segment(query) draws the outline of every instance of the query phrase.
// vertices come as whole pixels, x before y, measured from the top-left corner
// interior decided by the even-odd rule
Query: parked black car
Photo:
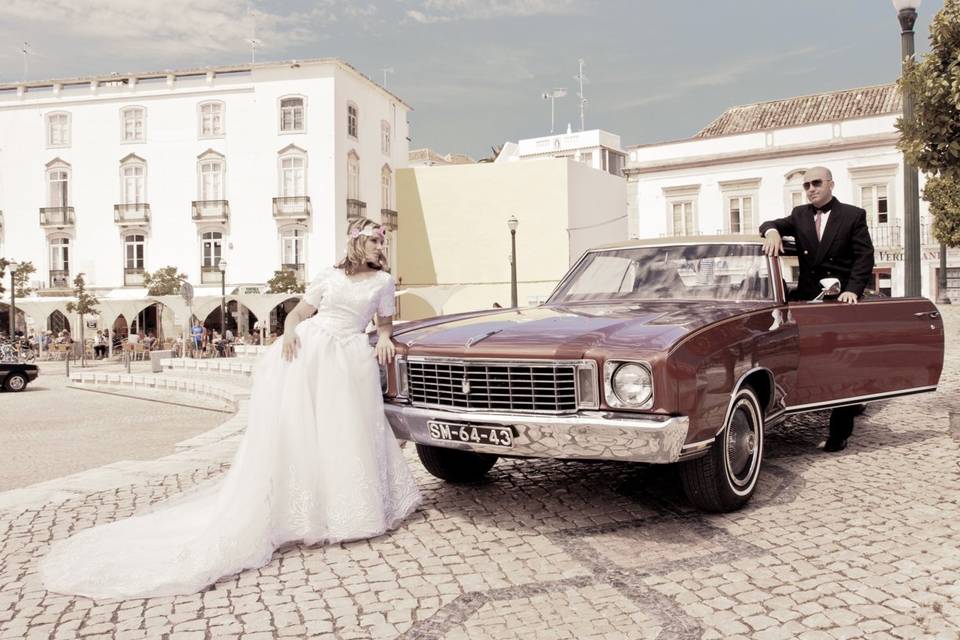
[[[0,363],[0,387],[8,391],[16,392],[24,390],[28,383],[36,379],[39,374],[38,365],[22,363]]]

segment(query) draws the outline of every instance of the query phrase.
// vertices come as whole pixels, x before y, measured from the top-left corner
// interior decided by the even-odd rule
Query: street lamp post
[[[905,275],[904,284],[904,292],[906,296],[921,296],[921,257],[918,170],[904,158],[904,264]],[[901,28],[901,56],[903,66],[914,57],[914,27],[917,17],[917,10],[922,0],[892,0]],[[908,88],[903,88],[903,117],[905,122],[911,122],[913,118],[913,97]]]
[[[223,339],[226,333],[225,320],[225,271],[227,266],[227,262],[221,258],[218,265],[221,276],[221,303],[220,307],[221,315],[221,339]]]
[[[10,262],[7,266],[10,272],[11,282],[11,296],[10,319],[10,336],[11,340],[14,340],[16,335],[16,302],[15,304],[16,290],[15,275],[19,266],[17,262]]]
[[[508,226],[511,236],[511,308],[518,308],[517,278],[516,261],[516,232],[518,225],[518,221],[514,215],[508,221]]]

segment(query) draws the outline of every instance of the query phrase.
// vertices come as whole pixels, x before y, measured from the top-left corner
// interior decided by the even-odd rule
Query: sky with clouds
[[[253,24],[261,44],[257,61],[338,56],[379,82],[388,67],[387,86],[413,107],[411,148],[430,147],[442,153],[461,152],[483,158],[496,143],[549,134],[551,105],[540,96],[551,87],[567,87],[569,96],[556,101],[557,129],[580,126],[575,77],[579,58],[585,59],[586,128],[601,128],[620,135],[625,146],[690,137],[729,106],[895,81],[900,68],[899,29],[890,0],[661,0],[163,0],[4,0],[0,7],[0,82],[19,81],[23,76],[22,42],[30,42],[28,79],[35,80],[114,72],[130,72],[249,62]],[[925,51],[930,18],[943,4],[943,0],[923,0],[916,30],[918,51]]]

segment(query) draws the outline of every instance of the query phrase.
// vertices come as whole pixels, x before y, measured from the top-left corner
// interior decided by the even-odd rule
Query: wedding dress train
[[[317,307],[319,313],[295,327],[302,346],[292,363],[282,359],[280,339],[272,345],[255,366],[247,429],[229,471],[212,485],[154,507],[150,512],[86,530],[55,544],[40,565],[41,579],[49,591],[99,598],[138,598],[196,593],[224,576],[267,564],[277,546],[297,540],[309,545],[374,537],[397,527],[419,504],[422,498],[384,415],[377,363],[364,329],[374,314],[394,314],[394,281],[384,271],[348,277],[342,270],[330,268],[319,275],[309,287],[304,300]]]

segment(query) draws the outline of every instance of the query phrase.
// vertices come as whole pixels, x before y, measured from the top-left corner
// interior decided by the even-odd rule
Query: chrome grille
[[[430,359],[411,359],[407,364],[409,397],[412,402],[429,406],[474,410],[565,413],[575,411],[577,407],[577,367],[575,363],[473,361]]]

